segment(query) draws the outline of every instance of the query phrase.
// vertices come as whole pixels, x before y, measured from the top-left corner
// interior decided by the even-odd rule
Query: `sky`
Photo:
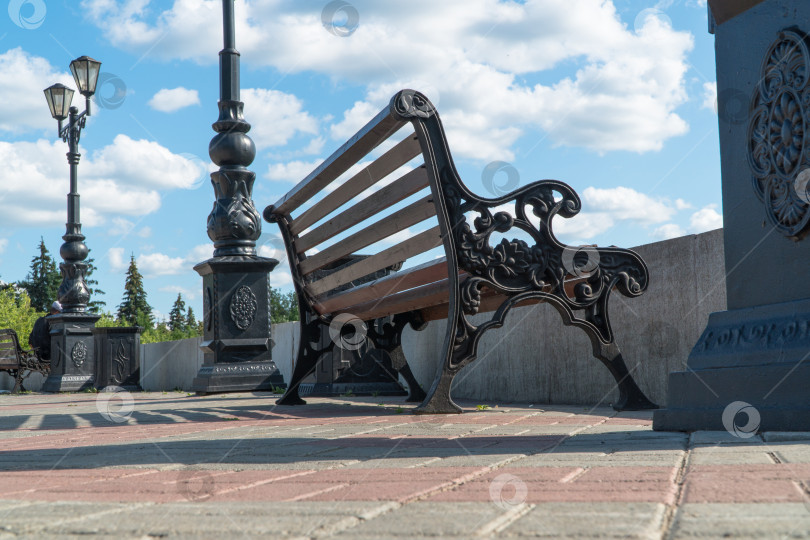
[[[253,199],[259,212],[282,196],[377,113],[400,88],[414,88],[428,95],[439,111],[459,173],[471,190],[492,197],[538,179],[558,179],[571,185],[583,199],[582,213],[570,220],[555,219],[555,233],[569,245],[592,244],[630,247],[720,228],[722,219],[714,53],[705,0],[408,0],[236,0],[236,46],[241,54],[242,102],[257,150]],[[86,54],[103,63],[91,115],[81,136],[78,178],[83,230],[97,268],[96,277],[108,310],[115,312],[122,298],[126,269],[134,254],[157,319],[166,318],[179,292],[198,315],[202,312],[202,278],[191,268],[213,255],[205,224],[214,200],[208,146],[218,114],[218,53],[222,48],[221,0],[7,0],[8,15],[0,11],[0,152],[4,172],[0,187],[0,280],[24,280],[41,237],[56,260],[65,230],[68,181],[67,146],[59,138],[41,90],[57,82],[76,88],[69,71],[69,61]],[[270,276],[272,286],[293,290],[276,224],[263,223],[258,253],[283,261]],[[73,103],[83,111],[85,101],[77,92]]]

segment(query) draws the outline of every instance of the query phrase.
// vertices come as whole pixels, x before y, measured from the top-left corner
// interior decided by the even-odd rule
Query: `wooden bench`
[[[488,329],[501,327],[508,311],[515,306],[547,301],[561,314],[563,323],[583,329],[591,340],[594,355],[606,366],[615,379],[620,392],[616,410],[635,410],[656,408],[635,383],[616,344],[608,315],[608,298],[614,288],[627,297],[638,297],[648,286],[648,270],[643,260],[633,251],[616,248],[574,248],[563,245],[553,234],[552,217],[571,218],[579,212],[582,202],[567,184],[552,179],[533,183],[501,197],[483,198],[472,193],[462,182],[452,160],[439,115],[426,96],[410,89],[395,94],[388,106],[282,198],[264,210],[265,220],[279,225],[299,301],[301,340],[290,385],[278,404],[303,404],[297,388],[331,346],[316,348],[322,325],[342,325],[351,317],[354,331],[365,332],[374,345],[388,352],[411,388],[410,400],[421,400],[417,413],[460,413],[449,392],[454,375],[475,359],[480,338]],[[448,319],[439,370],[426,397],[412,376],[401,348],[401,333],[408,324],[418,329],[436,318]],[[393,264],[415,261],[440,245],[446,255],[366,284],[353,287],[352,282]],[[312,274],[332,261],[376,246],[372,255],[319,279]],[[399,141],[369,163],[358,165],[371,151],[388,140]],[[488,321],[474,325],[471,314],[495,311]],[[527,239],[494,239],[516,232]],[[374,322],[385,316],[393,317],[387,325]],[[408,228],[419,225],[425,230],[412,234]],[[401,138],[398,132],[407,125],[412,127]],[[360,169],[354,174],[344,174],[355,165]],[[394,171],[411,169],[397,178]],[[342,183],[334,182],[343,176],[351,176]]]
[[[50,372],[50,363],[39,360],[33,351],[25,350],[20,347],[19,340],[15,330],[11,329],[0,329],[0,372],[5,371],[15,378],[15,385],[12,392],[17,394],[22,388],[23,380],[29,376],[32,372],[40,372],[47,376]]]

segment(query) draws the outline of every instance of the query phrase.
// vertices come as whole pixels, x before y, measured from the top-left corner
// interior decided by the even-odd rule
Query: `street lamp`
[[[223,48],[220,54],[220,98],[218,103],[219,117],[212,127],[216,133],[209,145],[209,156],[220,169],[211,175],[216,201],[207,220],[207,232],[214,245],[213,257],[196,265],[194,269],[203,277],[204,333],[201,347],[204,352],[204,362],[192,384],[192,390],[202,394],[227,391],[264,391],[284,386],[283,377],[272,360],[271,349],[269,299],[269,275],[279,260],[257,256],[256,243],[261,234],[261,218],[252,201],[252,191],[256,174],[248,169],[256,155],[256,148],[248,133],[251,127],[243,115],[243,103],[240,99],[240,54],[235,47],[234,0],[223,0]]]
[[[95,92],[101,63],[87,56],[83,56],[71,62],[70,68],[79,91],[86,98],[85,111],[80,114],[77,107],[71,106],[74,91],[66,86],[58,83],[44,90],[45,95],[52,117],[58,121],[58,133],[60,138],[68,144],[69,150],[67,156],[70,167],[70,190],[67,201],[67,215],[66,232],[62,239],[66,242],[60,247],[60,254],[65,262],[60,264],[63,280],[58,291],[59,300],[65,313],[84,313],[90,296],[85,281],[87,264],[83,262],[88,253],[81,230],[79,195],[77,189],[77,169],[80,157],[78,147],[81,131],[85,126],[86,118],[91,115],[90,99]],[[67,118],[68,124],[62,126]]]
[[[93,387],[95,375],[95,359],[92,329],[100,316],[87,312],[87,305],[90,297],[85,278],[89,265],[84,262],[89,251],[84,242],[85,238],[81,231],[80,214],[80,199],[77,188],[77,169],[80,158],[78,148],[81,132],[85,125],[87,117],[91,115],[90,99],[95,92],[101,63],[85,55],[71,62],[70,68],[79,91],[86,98],[85,110],[80,113],[77,107],[71,106],[75,91],[62,84],[55,84],[44,90],[46,100],[52,116],[58,123],[58,135],[68,146],[67,158],[70,168],[70,190],[67,196],[67,223],[60,254],[64,262],[60,263],[62,280],[57,293],[63,312],[49,317],[52,356],[51,361],[51,372],[41,388],[45,392],[75,391]]]

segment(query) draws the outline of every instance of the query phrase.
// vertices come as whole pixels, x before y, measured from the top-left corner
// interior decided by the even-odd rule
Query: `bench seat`
[[[621,411],[656,408],[636,384],[626,366],[609,321],[608,300],[613,290],[632,298],[645,292],[649,279],[646,264],[634,251],[614,247],[566,246],[553,235],[553,218],[573,218],[582,207],[578,196],[567,184],[554,180],[535,181],[501,197],[487,198],[473,194],[461,180],[453,162],[438,112],[424,95],[409,89],[395,94],[388,106],[284,196],[264,210],[265,220],[279,225],[299,301],[301,340],[292,378],[279,404],[303,404],[297,390],[302,380],[314,370],[319,359],[343,341],[343,326],[349,324],[391,357],[392,365],[409,384],[411,401],[422,401],[416,413],[460,413],[449,394],[453,376],[476,358],[479,339],[489,329],[501,327],[511,308],[546,301],[560,313],[564,324],[582,329],[590,337],[594,356],[604,364],[616,380],[620,398],[613,406]],[[401,348],[401,334],[406,325],[418,329],[437,318],[448,321],[436,378],[426,394],[414,379]],[[427,257],[439,247],[445,255],[369,282],[376,273]],[[323,327],[329,326],[332,342],[324,345],[318,341]],[[470,315],[493,312],[484,323],[471,323]],[[351,256],[352,261],[328,273],[320,271]],[[365,162],[372,153],[380,156]],[[510,240],[504,235],[519,234]]]

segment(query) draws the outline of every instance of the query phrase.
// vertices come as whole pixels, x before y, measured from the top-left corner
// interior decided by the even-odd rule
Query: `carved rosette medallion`
[[[258,305],[256,297],[249,287],[243,285],[239,287],[232,297],[230,303],[230,316],[236,327],[243,331],[249,328],[252,324],[255,318],[256,313],[258,310]]]
[[[71,353],[71,357],[72,361],[76,368],[80,368],[84,363],[87,357],[87,347],[85,343],[81,342],[77,342],[72,349]]]
[[[810,222],[810,197],[805,170],[810,169],[810,149],[807,145],[810,139],[807,132],[810,121],[810,87],[808,83],[808,66],[810,62],[806,35],[798,30],[782,31],[766,53],[761,70],[761,79],[755,89],[748,132],[748,156],[756,194],[764,204],[768,220],[782,234],[795,240],[801,239],[806,233]]]

